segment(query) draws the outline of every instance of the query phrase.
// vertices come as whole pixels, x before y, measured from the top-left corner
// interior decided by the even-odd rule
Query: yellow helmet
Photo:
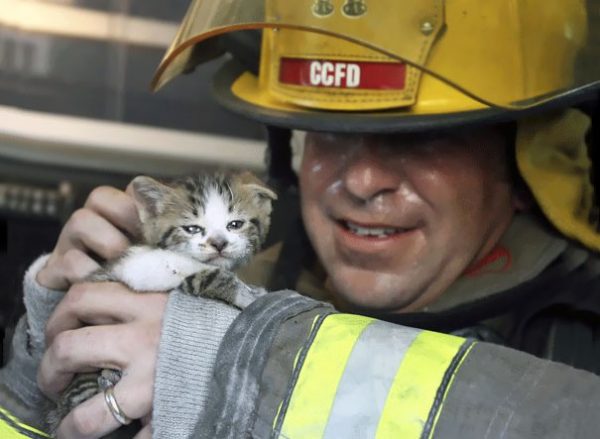
[[[510,0],[483,2],[476,0],[193,0],[176,38],[159,67],[153,82],[155,89],[209,56],[214,56],[219,36],[241,30],[262,29],[260,69],[254,73],[244,65],[229,63],[217,77],[217,96],[228,108],[271,125],[312,130],[366,132],[411,130],[445,126],[489,119],[495,120],[528,114],[533,108],[570,105],[583,99],[600,86],[600,0]]]
[[[394,132],[444,128],[469,123],[517,120],[516,155],[521,173],[549,220],[565,234],[600,251],[600,235],[597,231],[600,214],[591,181],[591,166],[585,141],[590,119],[581,112],[566,109],[587,100],[595,101],[600,87],[600,0],[193,0],[174,42],[156,72],[152,88],[159,88],[179,74],[228,50],[235,56],[217,74],[215,88],[217,97],[227,108],[271,126],[316,131],[343,132]],[[252,38],[259,37],[253,49]]]

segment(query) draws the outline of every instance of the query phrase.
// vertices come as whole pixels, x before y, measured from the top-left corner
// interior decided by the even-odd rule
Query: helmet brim
[[[244,74],[249,74],[245,67],[232,58],[223,63],[215,76],[213,87],[216,99],[227,109],[242,116],[270,126],[309,131],[344,133],[386,133],[415,132],[445,129],[475,125],[495,124],[512,121],[544,112],[574,106],[583,102],[595,99],[595,91],[599,88],[596,84],[572,90],[543,104],[531,108],[516,110],[494,107],[489,107],[476,110],[443,114],[412,114],[405,110],[362,112],[320,111],[299,108],[291,110],[285,110],[258,105],[235,94],[232,89],[235,82]]]

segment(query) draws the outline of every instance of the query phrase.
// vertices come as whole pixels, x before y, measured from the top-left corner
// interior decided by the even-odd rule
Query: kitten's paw
[[[51,438],[55,438],[59,425],[62,420],[68,413],[63,409],[55,406],[51,408],[46,408],[45,418],[46,426],[45,430],[48,432]]]
[[[190,258],[168,250],[156,249],[145,247],[135,247],[113,267],[113,271],[120,281],[136,291],[169,291],[179,286],[185,278],[199,270],[202,264]]]
[[[263,295],[267,293],[265,289],[258,287],[252,287],[248,285],[244,284],[240,281],[239,288],[238,286],[237,292],[232,299],[232,304],[242,310],[247,307],[257,299]]]
[[[101,267],[86,277],[85,280],[87,282],[113,282],[117,280],[111,270],[104,268],[106,267]]]
[[[114,386],[118,383],[121,378],[122,374],[120,370],[110,369],[102,369],[99,375],[97,380],[98,386],[101,391],[104,391],[110,387]]]
[[[223,301],[240,309],[244,309],[258,298],[266,293],[266,290],[259,288],[254,288],[246,284],[238,278],[236,274],[218,267],[205,266],[205,268],[186,278],[181,287],[182,291],[187,294],[194,296],[204,297]]]

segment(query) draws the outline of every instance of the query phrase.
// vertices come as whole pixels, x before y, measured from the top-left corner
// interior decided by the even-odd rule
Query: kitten
[[[251,287],[239,280],[232,271],[245,263],[260,250],[270,227],[271,204],[277,195],[249,172],[231,174],[217,173],[184,178],[167,185],[146,176],[137,176],[132,183],[133,195],[141,222],[143,244],[132,246],[124,255],[91,274],[85,281],[119,281],[136,291],[169,291],[179,287],[186,294],[222,300],[242,309],[266,292],[261,288]],[[49,411],[47,418],[51,432],[55,432],[60,422],[72,408],[120,380],[120,371],[105,369],[100,374],[94,373],[78,374],[62,395],[55,408]]]

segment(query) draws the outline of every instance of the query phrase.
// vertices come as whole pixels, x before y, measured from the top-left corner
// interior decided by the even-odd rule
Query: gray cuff
[[[27,351],[27,343],[26,322],[23,316],[19,322],[13,335],[11,357],[7,364],[0,372],[0,381],[10,392],[13,397],[18,399],[23,405],[29,409],[33,409],[39,406],[46,399],[37,387],[37,371],[39,364],[40,356],[33,357]]]
[[[64,296],[64,292],[43,287],[37,282],[36,277],[38,273],[45,265],[50,255],[42,255],[33,263],[27,271],[24,278],[24,303],[25,303],[28,328],[29,341],[33,356],[38,356],[42,354],[45,349],[45,327],[48,319],[54,310],[56,306]]]
[[[219,347],[226,331],[239,314],[239,310],[223,302],[188,295],[178,290],[171,292],[164,317],[155,381],[153,412],[153,439],[172,438],[186,438],[190,436],[206,404],[214,365]]]
[[[25,316],[21,317],[13,335],[10,358],[7,364],[0,372],[0,381],[11,393],[14,397],[21,401],[27,410],[33,410],[46,400],[37,387],[37,370],[45,347],[44,332],[48,318],[65,293],[59,291],[47,289],[38,284],[36,280],[37,273],[46,263],[48,255],[43,255],[36,260],[26,272],[24,280],[24,300],[27,312]],[[22,419],[29,415],[21,415]]]

